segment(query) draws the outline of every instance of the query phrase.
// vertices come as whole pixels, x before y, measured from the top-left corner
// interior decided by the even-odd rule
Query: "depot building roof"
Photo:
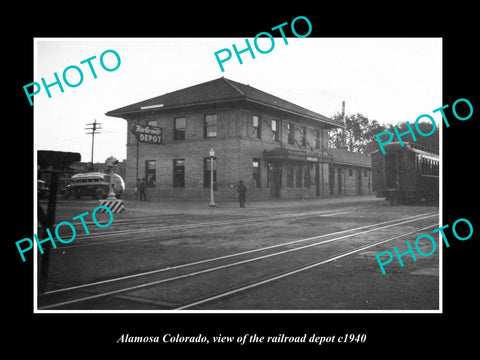
[[[334,120],[315,112],[248,85],[247,85],[222,77],[217,79],[195,85],[139,102],[107,112],[107,116],[126,118],[143,113],[160,112],[169,111],[173,109],[193,106],[232,102],[239,101],[244,101],[273,109],[312,120],[316,120],[334,127],[344,127],[343,122]]]
[[[356,166],[363,167],[371,168],[372,166],[371,156],[364,154],[356,152],[348,151],[344,149],[328,148],[328,152],[333,156],[333,162],[336,164]]]

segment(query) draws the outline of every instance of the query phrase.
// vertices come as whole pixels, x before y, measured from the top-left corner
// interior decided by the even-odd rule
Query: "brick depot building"
[[[252,87],[222,77],[218,79],[189,87],[107,112],[107,116],[126,119],[128,128],[126,170],[125,180],[127,189],[134,189],[137,178],[145,178],[148,184],[147,195],[150,199],[174,198],[195,199],[209,199],[211,162],[209,151],[214,149],[213,168],[215,199],[236,199],[235,184],[242,179],[247,187],[247,199],[325,197],[349,195],[371,194],[371,161],[369,156],[338,149],[327,149],[328,133],[331,128],[345,127],[341,123]]]

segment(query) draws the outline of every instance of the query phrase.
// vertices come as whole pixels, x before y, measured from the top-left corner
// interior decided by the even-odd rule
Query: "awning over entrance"
[[[264,149],[264,156],[265,160],[276,161],[300,161],[304,162],[325,163],[329,163],[333,162],[333,156],[327,153],[308,151],[289,149],[281,147],[268,151]]]

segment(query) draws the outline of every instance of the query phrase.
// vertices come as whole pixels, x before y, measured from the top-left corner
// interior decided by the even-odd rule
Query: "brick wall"
[[[334,181],[333,192],[333,196],[344,196],[365,195],[369,195],[373,194],[371,182],[372,176],[371,169],[361,168],[345,165],[340,166],[333,166],[333,176]],[[339,188],[339,176],[341,176],[341,191]],[[341,171],[341,175],[339,174],[339,170]]]

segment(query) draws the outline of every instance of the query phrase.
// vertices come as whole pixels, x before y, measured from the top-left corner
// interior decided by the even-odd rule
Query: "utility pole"
[[[342,131],[341,144],[341,148],[344,149],[348,149],[346,133],[346,124],[345,105],[345,101],[342,101],[342,120],[344,124],[344,128]]]
[[[94,136],[99,133],[101,133],[97,131],[102,129],[101,124],[102,123],[97,123],[96,118],[94,122],[95,123],[90,123],[86,125],[88,126],[92,126],[88,128],[85,128],[85,130],[89,130],[92,132],[88,132],[85,134],[91,134],[92,136],[92,141],[91,160],[91,170],[92,172],[94,167],[93,164],[94,144]]]

